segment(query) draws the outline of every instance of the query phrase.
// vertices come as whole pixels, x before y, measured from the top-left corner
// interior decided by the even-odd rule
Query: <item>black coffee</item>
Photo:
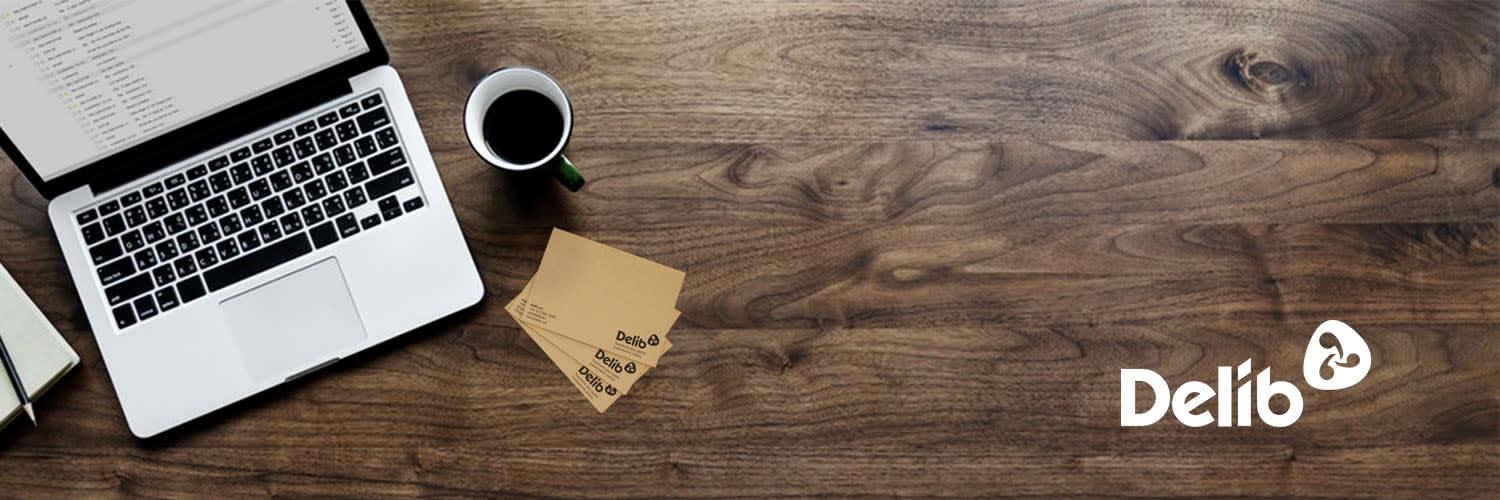
[[[557,106],[543,94],[530,90],[514,90],[504,94],[494,101],[486,112],[483,125],[484,138],[493,151],[507,162],[523,165],[533,163],[547,157],[562,139],[563,129],[563,117]]]

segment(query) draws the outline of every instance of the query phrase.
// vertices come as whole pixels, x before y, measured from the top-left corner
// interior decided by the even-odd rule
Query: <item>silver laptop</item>
[[[212,2],[0,0],[0,145],[49,202],[48,213],[132,433],[151,436],[479,302],[484,290],[403,87],[361,3],[342,0],[221,0]]]

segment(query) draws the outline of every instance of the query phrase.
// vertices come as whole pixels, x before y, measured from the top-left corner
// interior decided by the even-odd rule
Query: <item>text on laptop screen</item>
[[[369,51],[345,0],[225,0],[201,1],[123,0],[0,0],[0,126],[44,180],[49,180]]]

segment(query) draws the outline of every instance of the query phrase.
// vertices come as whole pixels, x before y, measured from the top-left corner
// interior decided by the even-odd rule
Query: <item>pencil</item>
[[[31,402],[25,389],[19,374],[11,357],[3,342],[3,338],[0,338],[0,359],[2,359],[12,385],[25,412],[35,426],[37,422]]]

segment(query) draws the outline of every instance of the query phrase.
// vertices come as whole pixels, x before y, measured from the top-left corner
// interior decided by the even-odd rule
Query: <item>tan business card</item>
[[[608,409],[625,391],[602,379],[601,375],[597,373],[570,357],[534,328],[520,319],[519,296],[507,306],[507,310],[528,335],[566,376],[579,392],[601,413]],[[640,369],[642,374],[646,369]]]
[[[517,319],[519,323],[531,333],[544,338],[574,361],[581,363],[588,373],[598,375],[618,389],[620,393],[628,393],[630,388],[651,366],[624,357],[609,349],[589,345],[526,323]],[[528,286],[507,306],[507,311],[516,317],[525,307]],[[670,349],[671,345],[668,341],[663,353]]]
[[[684,277],[682,272],[554,228],[538,270],[531,283],[527,302],[518,320],[585,344],[604,348],[632,360],[654,366],[669,346],[664,337],[678,316],[675,305]]]

